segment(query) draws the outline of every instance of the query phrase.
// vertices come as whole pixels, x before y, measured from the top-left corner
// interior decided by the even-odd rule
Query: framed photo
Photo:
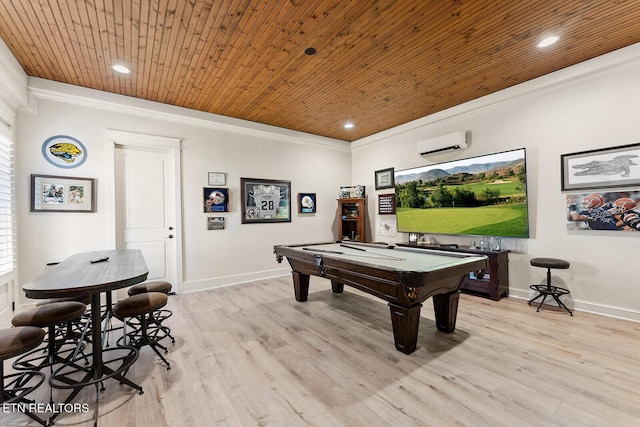
[[[394,167],[386,169],[375,171],[375,189],[377,190],[381,189],[394,188],[395,184],[394,181]]]
[[[223,230],[225,227],[225,218],[223,217],[208,217],[207,220],[207,230]]]
[[[203,204],[205,213],[228,212],[229,198],[229,192],[228,188],[210,187],[205,187],[203,190]]]
[[[298,193],[298,201],[299,213],[316,213],[316,193]]]
[[[378,195],[378,214],[382,215],[387,214],[396,214],[396,198],[395,194],[391,193],[392,194],[382,194]]]
[[[31,194],[31,199],[30,208],[31,212],[96,212],[96,180],[92,178],[66,177],[57,176],[32,174],[30,190]]]
[[[208,185],[211,186],[222,186],[226,185],[226,175],[225,173],[217,172],[209,172],[208,175]]]
[[[567,230],[604,231],[613,231],[640,232],[640,211],[638,207],[640,200],[640,190],[634,189],[627,191],[605,191],[566,194],[567,208]]]
[[[640,186],[640,143],[561,155],[561,190],[581,190],[601,188],[609,188],[635,186]]]
[[[251,223],[291,222],[291,202],[290,198],[291,190],[291,185],[290,181],[247,178],[241,178],[242,218],[242,224]]]

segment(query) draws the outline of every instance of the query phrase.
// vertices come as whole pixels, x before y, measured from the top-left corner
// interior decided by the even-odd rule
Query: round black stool
[[[138,350],[144,346],[149,346],[159,356],[169,370],[171,364],[159,353],[158,348],[162,348],[166,354],[168,349],[157,342],[162,338],[150,336],[148,332],[148,322],[147,315],[165,306],[168,298],[166,294],[159,292],[147,292],[131,296],[120,301],[113,306],[113,315],[118,319],[126,323],[128,318],[137,318],[141,328],[127,335],[126,328],[123,337],[123,344],[133,346]],[[128,338],[129,342],[125,342]]]
[[[162,324],[163,321],[172,316],[172,311],[165,308],[163,308],[148,314],[148,329],[147,333],[151,336],[160,339],[166,337],[170,338],[172,343],[175,343],[175,339],[171,334],[171,329],[167,326]],[[168,295],[172,290],[172,284],[166,281],[158,280],[138,284],[130,287],[127,292],[129,296],[132,296],[149,292],[160,292]],[[135,329],[141,329],[137,321],[132,321],[133,317],[128,323]]]
[[[1,399],[0,404],[9,404],[16,403],[29,404],[34,402],[25,397],[43,383],[45,378],[45,374],[36,370],[22,371],[5,376],[4,373],[4,361],[8,359],[32,350],[40,345],[44,341],[45,332],[40,328],[32,326],[25,326],[11,328],[0,330],[0,379]],[[48,423],[30,410],[26,410],[25,414],[44,426]]]
[[[531,266],[546,268],[547,270],[547,277],[546,284],[538,284],[530,285],[530,289],[537,291],[539,294],[527,302],[530,306],[536,299],[542,298],[541,302],[537,305],[537,313],[548,296],[550,296],[556,301],[560,307],[564,308],[572,317],[573,315],[572,311],[558,298],[571,292],[567,289],[551,285],[551,269],[567,269],[570,267],[570,263],[564,260],[553,258],[537,257],[530,260]]]

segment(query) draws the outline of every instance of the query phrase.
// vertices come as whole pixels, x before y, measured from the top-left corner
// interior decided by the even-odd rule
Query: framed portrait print
[[[640,143],[561,155],[561,191],[590,189],[640,186]]]
[[[221,212],[228,212],[229,198],[229,192],[228,188],[208,187],[203,188],[204,213]]]
[[[291,181],[248,178],[241,178],[242,220],[242,224],[251,223],[291,222]]]
[[[316,213],[316,193],[298,193],[298,213]]]
[[[375,189],[377,190],[381,189],[394,188],[395,184],[394,181],[394,167],[386,169],[375,171]]]
[[[30,208],[31,212],[96,212],[96,180],[92,178],[66,177],[47,175],[41,175],[31,174],[30,199]]]

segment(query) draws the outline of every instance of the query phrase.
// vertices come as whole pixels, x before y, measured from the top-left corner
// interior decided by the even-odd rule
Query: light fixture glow
[[[352,129],[354,128],[354,124],[351,122],[346,122],[343,127],[346,129]]]
[[[130,70],[126,67],[122,65],[113,65],[112,68],[115,71],[119,73],[125,74],[129,74],[130,72]]]
[[[544,39],[537,44],[537,47],[541,48],[549,46],[555,43],[559,40],[559,37],[557,36],[552,36]]]

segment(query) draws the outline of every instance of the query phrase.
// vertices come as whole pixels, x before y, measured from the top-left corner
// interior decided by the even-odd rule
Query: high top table
[[[108,378],[112,378],[137,390],[142,395],[142,387],[121,375],[137,359],[138,353],[134,347],[118,347],[103,349],[101,335],[101,294],[143,282],[148,277],[148,269],[140,250],[106,250],[100,251],[80,253],[71,256],[61,262],[46,269],[43,274],[22,286],[27,298],[54,298],[90,295],[91,301],[91,331],[92,361],[89,367],[73,363],[69,366],[63,366],[55,371],[50,379],[52,387],[74,389],[65,402],[69,403],[85,386],[100,383]],[[124,357],[107,360],[102,355],[107,352],[124,352]],[[78,375],[85,375],[78,380]]]

